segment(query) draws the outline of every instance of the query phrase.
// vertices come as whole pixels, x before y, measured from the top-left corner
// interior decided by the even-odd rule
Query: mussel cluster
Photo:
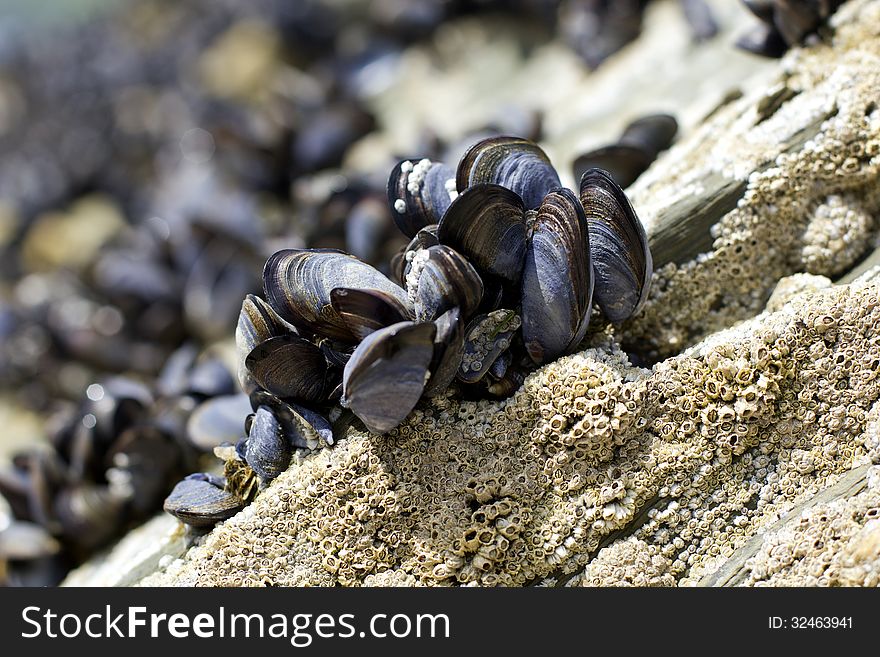
[[[817,30],[836,10],[841,5],[843,0],[742,0],[750,11],[762,21],[738,39],[737,46],[750,52],[769,57],[780,57],[791,47],[803,43],[806,38]]]
[[[255,488],[248,478],[242,495],[242,469],[254,472],[264,486],[289,466],[294,452],[333,443],[333,433],[325,413],[339,414],[337,405],[350,410],[369,431],[382,435],[398,426],[422,398],[440,395],[453,385],[463,394],[504,398],[517,390],[529,370],[576,350],[585,336],[595,303],[608,321],[617,325],[638,312],[648,297],[653,263],[644,229],[622,189],[605,170],[591,169],[583,174],[578,195],[563,186],[543,149],[525,138],[503,136],[486,138],[467,149],[456,170],[428,159],[404,159],[391,171],[387,201],[397,226],[412,240],[391,262],[391,279],[348,253],[329,249],[283,249],[270,256],[262,272],[265,300],[250,294],[243,303],[236,334],[240,365],[239,380],[255,411],[246,421],[247,438],[221,454],[239,479],[234,483],[199,473],[179,483],[164,508],[191,525],[209,525],[238,511]]]
[[[78,407],[63,407],[52,416],[48,426],[51,449],[34,447],[16,452],[8,466],[0,467],[0,493],[9,505],[14,519],[0,534],[0,581],[23,585],[43,585],[59,581],[68,569],[117,536],[119,532],[149,518],[174,482],[197,462],[198,447],[183,439],[192,410],[202,401],[220,393],[233,393],[234,382],[221,364],[209,359],[194,363],[195,351],[190,345],[177,353],[168,363],[154,390],[130,378],[111,377],[90,385]]]

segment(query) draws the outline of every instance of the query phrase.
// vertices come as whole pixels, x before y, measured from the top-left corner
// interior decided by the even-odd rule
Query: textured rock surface
[[[880,3],[856,0],[843,6],[834,19],[834,31],[827,43],[788,53],[773,76],[716,112],[714,116],[632,186],[632,200],[648,227],[659,268],[646,311],[628,327],[624,342],[655,358],[665,357],[709,334],[760,311],[779,278],[800,271],[832,277],[846,270],[875,245],[880,195],[877,172],[880,165],[880,110],[876,91],[880,86]],[[725,197],[720,210],[736,206],[715,223],[712,216],[701,222],[684,215],[720,198]],[[704,246],[709,248],[696,258],[692,250]]]
[[[393,435],[378,438],[353,432],[344,441],[283,474],[247,510],[217,528],[182,561],[146,582],[221,585],[253,584],[466,583],[521,585],[551,578],[545,584],[589,566],[577,581],[589,584],[689,584],[719,567],[748,537],[849,470],[880,459],[875,419],[880,361],[880,287],[871,280],[800,294],[776,313],[762,315],[647,370],[630,366],[624,353],[602,335],[593,335],[594,347],[562,359],[530,376],[516,396],[502,403],[438,401],[421,409]],[[851,533],[864,532],[871,515],[849,515]],[[880,499],[876,486],[867,492],[864,505]]]
[[[880,83],[880,2],[853,0],[838,13],[829,42],[789,53],[772,74],[720,109],[658,162],[630,192],[662,257],[647,312],[619,333],[595,325],[585,350],[533,373],[513,399],[498,403],[434,399],[389,436],[373,437],[352,430],[345,439],[285,472],[243,512],[218,527],[195,547],[142,582],[154,585],[377,585],[458,584],[505,585],[872,584],[877,584],[880,439],[880,286],[870,273],[848,286],[829,283],[875,244],[880,199],[880,111],[875,104]],[[632,365],[619,344],[653,361],[665,357],[650,370]],[[847,477],[863,481],[845,497],[834,496]],[[737,565],[721,582],[726,564]]]

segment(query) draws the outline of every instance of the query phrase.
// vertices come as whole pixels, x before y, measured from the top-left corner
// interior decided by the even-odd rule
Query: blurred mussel
[[[836,10],[842,4],[842,0],[743,0],[744,4],[761,22],[739,37],[736,44],[739,48],[755,54],[773,58],[781,57],[790,47],[805,43],[825,22]]]
[[[620,187],[627,188],[651,165],[658,155],[672,144],[678,129],[678,124],[673,116],[666,114],[657,114],[640,117],[628,124],[618,142],[592,150],[577,157],[573,165],[575,178],[579,180],[590,169],[597,168],[606,170]]]

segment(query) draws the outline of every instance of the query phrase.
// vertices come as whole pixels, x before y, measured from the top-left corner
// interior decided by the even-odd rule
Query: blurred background
[[[74,567],[159,510],[168,490],[224,439],[235,442],[248,409],[235,383],[234,329],[244,295],[258,291],[265,257],[281,247],[334,247],[350,252],[384,270],[405,240],[393,226],[384,193],[390,169],[402,157],[432,157],[454,165],[465,147],[482,136],[500,133],[529,137],[545,144],[567,184],[575,180],[578,157],[618,139],[629,121],[659,111],[675,117],[684,132],[719,102],[717,90],[765,64],[732,48],[730,32],[748,16],[737,2],[538,0],[187,0],[0,0],[0,583],[15,585],[55,585]],[[619,63],[605,73],[609,56]]]

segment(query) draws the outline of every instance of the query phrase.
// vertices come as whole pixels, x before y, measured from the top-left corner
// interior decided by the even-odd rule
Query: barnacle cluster
[[[722,108],[681,147],[670,153],[663,171],[648,171],[627,191],[647,228],[656,267],[651,293],[642,313],[624,327],[623,345],[640,350],[651,361],[671,355],[708,335],[760,312],[779,279],[799,271],[832,277],[872,248],[880,205],[880,118],[875,91],[880,84],[877,62],[880,46],[870,31],[880,18],[880,7],[870,2],[855,2],[837,12],[841,23],[832,40],[832,47],[801,51],[782,62],[784,71],[778,81],[792,93],[767,117],[757,110],[767,96],[778,96],[778,90],[759,89]],[[697,209],[713,205],[723,196],[731,205],[723,206],[709,234],[693,233],[673,250],[664,248],[666,231],[678,236],[674,226],[666,225],[665,211],[694,197],[698,198]],[[703,252],[687,251],[689,243],[704,243]]]
[[[220,525],[175,568],[175,582],[223,585],[264,578],[273,583],[364,583],[366,579],[426,584],[523,584],[554,579],[588,584],[665,584],[694,582],[712,572],[759,528],[770,524],[800,500],[832,483],[842,473],[877,458],[877,440],[869,421],[880,394],[878,376],[880,308],[877,281],[869,281],[802,294],[775,313],[763,315],[647,370],[630,366],[624,353],[603,333],[592,336],[593,348],[562,358],[530,375],[519,392],[504,401],[463,401],[439,395],[384,438],[356,432],[284,473],[242,514]],[[296,551],[283,560],[274,555],[282,548]],[[168,583],[160,574],[147,582]],[[267,553],[254,553],[255,540]],[[646,564],[638,574],[631,564]]]

